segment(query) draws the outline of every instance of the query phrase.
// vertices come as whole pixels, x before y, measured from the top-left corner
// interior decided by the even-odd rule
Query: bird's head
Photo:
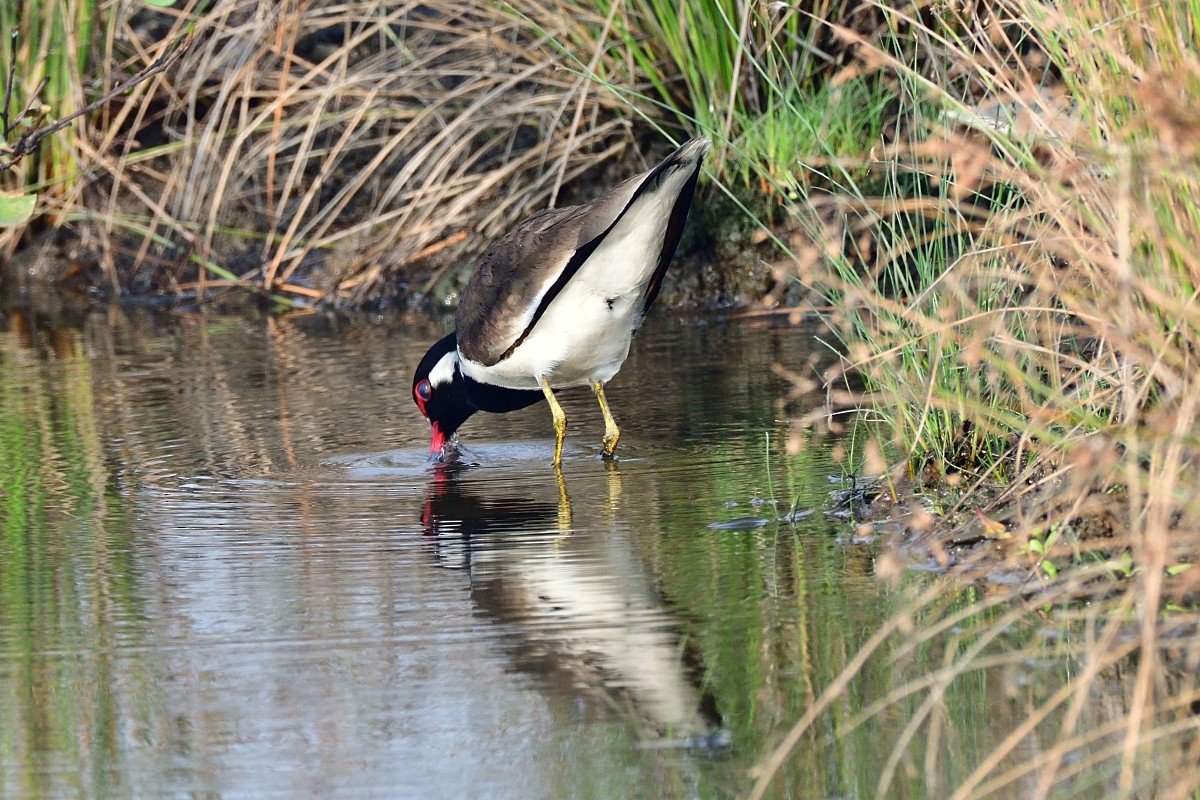
[[[465,390],[464,380],[458,368],[458,358],[456,336],[452,333],[433,345],[422,359],[416,370],[413,380],[413,398],[418,408],[431,424],[431,434],[430,457],[438,457],[459,428],[476,410],[469,402]]]

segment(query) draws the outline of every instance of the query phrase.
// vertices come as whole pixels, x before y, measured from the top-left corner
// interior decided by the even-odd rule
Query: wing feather
[[[586,257],[578,258],[581,253],[589,253],[624,210],[645,176],[638,176],[615,187],[587,205],[543,210],[524,221],[494,244],[487,252],[463,291],[456,318],[460,354],[478,364],[491,366],[502,361],[524,337],[549,299],[553,298]]]
[[[708,140],[692,140],[679,148],[654,168],[620,183],[585,205],[543,210],[529,217],[491,247],[464,289],[455,318],[460,355],[482,366],[493,366],[508,356],[526,337],[551,301],[574,275],[644,189],[657,185],[659,177],[676,166],[687,166],[698,172],[700,161],[708,149]],[[649,285],[644,310],[649,309],[676,246],[695,183],[695,173],[687,183],[687,200],[674,206],[659,264]]]

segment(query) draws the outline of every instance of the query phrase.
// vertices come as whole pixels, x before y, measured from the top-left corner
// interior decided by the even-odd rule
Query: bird
[[[455,330],[430,347],[414,371],[413,400],[431,426],[430,459],[442,459],[461,425],[477,411],[504,413],[527,407],[544,399],[550,407],[556,438],[552,464],[559,469],[568,420],[554,392],[577,386],[590,386],[598,400],[605,424],[602,448],[604,458],[613,459],[620,435],[603,390],[627,359],[633,336],[651,309],[681,237],[710,140],[693,137],[651,169],[618,184],[583,205],[545,209],[530,216],[489,247],[464,288],[455,314]]]

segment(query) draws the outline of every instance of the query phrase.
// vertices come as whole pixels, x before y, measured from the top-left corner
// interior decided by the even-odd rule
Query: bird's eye
[[[432,388],[428,379],[423,379],[417,384],[416,393],[419,399],[424,402],[428,402],[432,396]]]

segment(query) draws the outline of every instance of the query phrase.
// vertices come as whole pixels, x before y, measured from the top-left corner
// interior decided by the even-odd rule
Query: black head
[[[441,453],[445,445],[458,429],[476,410],[468,401],[463,377],[459,371],[456,336],[452,333],[434,344],[425,355],[418,366],[413,379],[413,398],[422,414],[430,421],[432,427],[430,455],[435,456]]]

